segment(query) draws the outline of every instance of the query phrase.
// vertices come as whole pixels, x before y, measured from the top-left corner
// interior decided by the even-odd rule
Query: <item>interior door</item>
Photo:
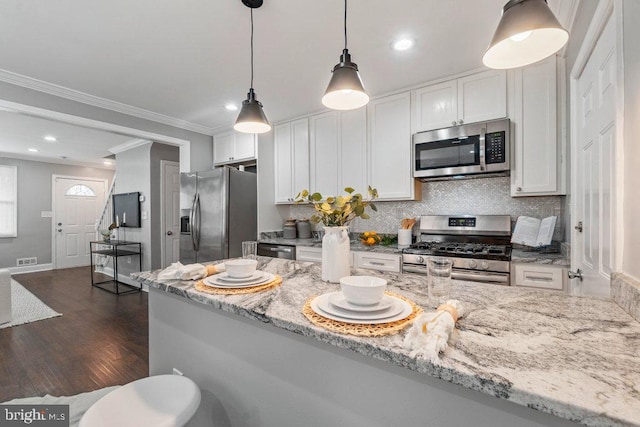
[[[571,280],[571,291],[576,294],[610,296],[610,276],[614,260],[613,224],[614,188],[613,172],[614,144],[616,137],[616,50],[614,18],[611,17],[599,39],[583,72],[577,82],[577,92],[575,96],[577,103],[577,137],[576,158],[572,160],[572,167],[576,167],[575,204],[572,215],[575,228],[572,233],[572,271],[582,270],[583,281]]]
[[[100,211],[104,206],[106,187],[106,181],[76,178],[69,178],[55,177],[54,233],[55,247],[55,268],[60,269],[90,265],[89,241],[96,240],[96,223],[99,219]]]
[[[162,239],[163,243],[162,258],[162,269],[179,260],[180,256],[180,180],[179,162],[161,161],[162,169],[162,197],[161,201],[162,217]]]

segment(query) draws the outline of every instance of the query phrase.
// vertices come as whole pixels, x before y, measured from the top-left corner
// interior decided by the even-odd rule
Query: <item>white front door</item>
[[[180,238],[180,177],[179,162],[161,161],[162,185],[162,199],[161,203],[162,215],[162,232],[163,236],[162,257],[162,269],[179,260]]]
[[[617,128],[616,117],[616,45],[615,18],[611,16],[601,35],[582,74],[575,85],[576,126],[577,134],[575,151],[576,155],[572,160],[572,167],[577,169],[574,175],[575,182],[574,205],[572,212],[572,270],[581,269],[584,280],[580,283],[576,279],[571,281],[572,292],[576,294],[610,296],[610,277],[614,264],[614,201],[615,187],[614,173],[615,145]]]
[[[96,232],[95,227],[104,204],[107,184],[105,180],[96,180],[77,178],[55,177],[54,196],[55,203],[54,212],[55,268],[58,269],[90,265],[89,241],[96,240]]]

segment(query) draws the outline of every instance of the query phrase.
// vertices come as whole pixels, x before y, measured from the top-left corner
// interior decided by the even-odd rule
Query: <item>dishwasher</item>
[[[291,245],[272,244],[262,243],[258,243],[257,255],[278,258],[282,258],[286,259],[295,260],[295,246]]]

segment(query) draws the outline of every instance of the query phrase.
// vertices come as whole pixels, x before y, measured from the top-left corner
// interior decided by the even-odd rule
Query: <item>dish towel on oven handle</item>
[[[435,312],[424,313],[418,316],[414,321],[405,338],[404,343],[405,348],[411,351],[410,356],[417,358],[427,359],[433,362],[439,360],[439,354],[446,349],[449,337],[454,328],[458,319],[464,316],[465,312],[463,305],[457,300],[449,300],[444,304],[440,305]]]
[[[158,280],[198,280],[225,271],[225,266],[223,263],[215,265],[208,265],[206,266],[198,263],[185,265],[179,262],[170,264],[170,266],[163,270],[158,275]]]

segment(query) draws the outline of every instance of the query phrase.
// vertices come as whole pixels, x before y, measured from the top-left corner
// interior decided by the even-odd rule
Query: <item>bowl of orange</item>
[[[359,237],[361,241],[364,245],[371,246],[375,245],[380,243],[381,239],[381,237],[374,231],[370,231],[359,234]]]

